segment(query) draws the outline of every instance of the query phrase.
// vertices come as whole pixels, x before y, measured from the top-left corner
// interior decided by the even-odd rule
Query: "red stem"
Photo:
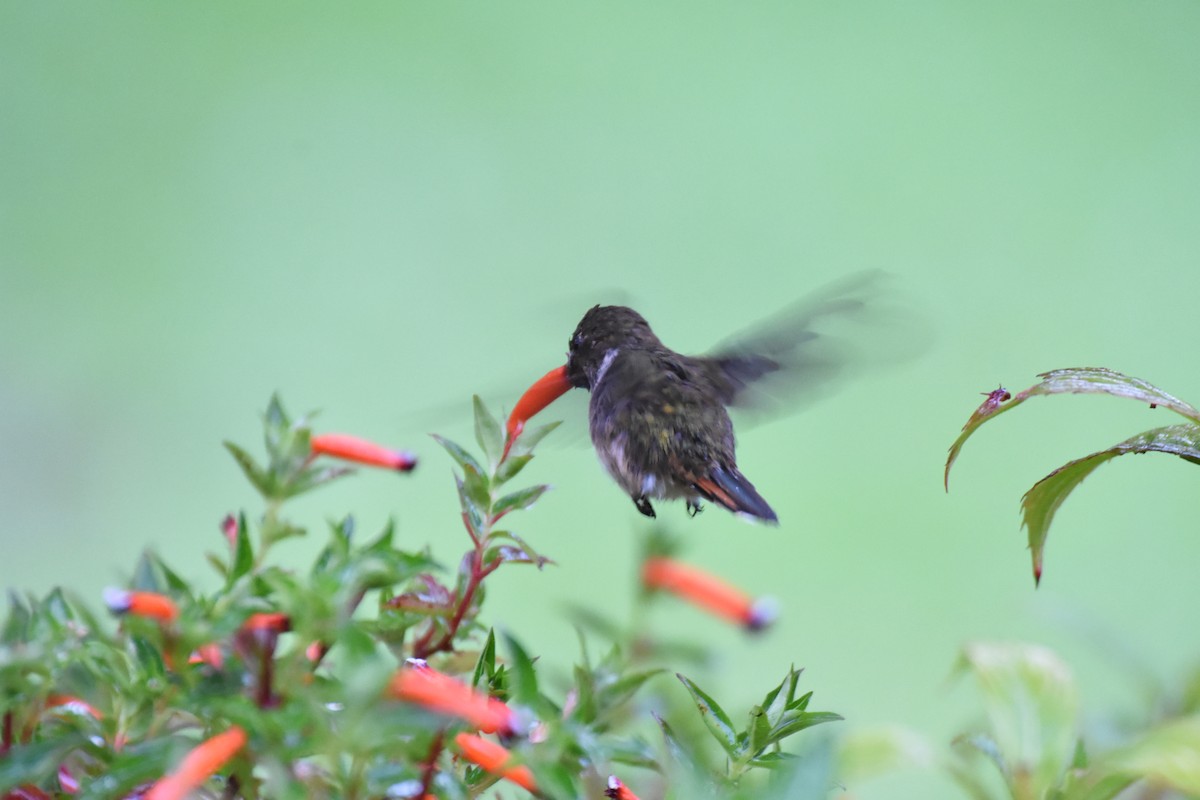
[[[444,747],[445,729],[437,731],[431,746],[430,751],[422,770],[422,788],[420,794],[420,798],[429,797],[433,779],[436,774],[436,763]]]

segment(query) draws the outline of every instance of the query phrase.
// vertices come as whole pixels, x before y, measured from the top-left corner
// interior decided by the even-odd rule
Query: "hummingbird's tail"
[[[706,477],[696,481],[693,485],[701,496],[734,512],[748,515],[773,524],[778,521],[775,513],[747,478],[735,468],[726,468],[719,466],[714,466]]]

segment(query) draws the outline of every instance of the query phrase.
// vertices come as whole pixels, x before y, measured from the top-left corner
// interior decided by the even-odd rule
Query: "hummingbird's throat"
[[[613,361],[619,353],[618,348],[610,348],[605,353],[597,369],[594,377],[591,382],[591,389],[594,391],[610,367]]]

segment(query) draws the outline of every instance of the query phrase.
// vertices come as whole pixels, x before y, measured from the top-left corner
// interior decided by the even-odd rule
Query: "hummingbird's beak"
[[[567,377],[567,366],[563,365],[548,372],[526,390],[516,404],[508,419],[506,427],[507,433],[504,455],[505,459],[512,443],[520,434],[528,420],[569,390],[572,386]]]

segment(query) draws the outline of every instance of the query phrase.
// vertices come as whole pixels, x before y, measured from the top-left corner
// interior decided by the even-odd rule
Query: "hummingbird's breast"
[[[615,481],[630,495],[661,498],[693,497],[693,484],[715,465],[731,466],[734,462],[734,443],[732,425],[722,403],[700,373],[690,369],[689,359],[666,349],[613,348],[605,353],[592,387],[589,409],[589,429],[599,458]]]

